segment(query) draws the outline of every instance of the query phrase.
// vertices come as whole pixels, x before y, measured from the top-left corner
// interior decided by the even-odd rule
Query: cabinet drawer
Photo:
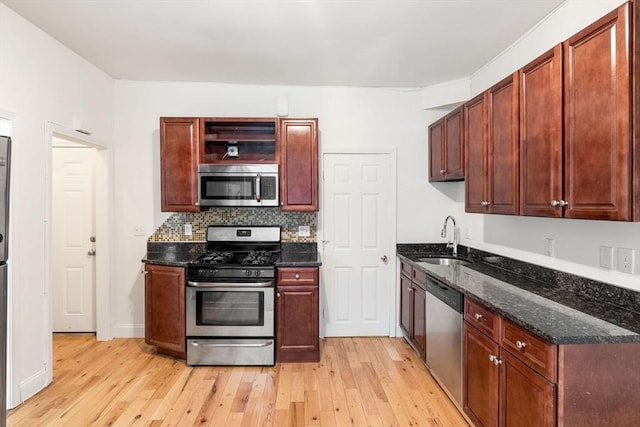
[[[501,316],[491,311],[485,307],[466,298],[465,297],[464,310],[464,319],[473,325],[493,339],[494,341],[498,342],[499,338]]]
[[[294,268],[277,268],[277,286],[303,285],[319,285],[319,268]]]
[[[412,265],[409,263],[405,261],[401,261],[401,273],[410,278],[412,277]]]
[[[556,382],[556,372],[557,346],[546,342],[517,325],[503,318],[501,326],[501,346],[509,351],[524,363],[554,383]]]
[[[427,276],[426,273],[418,269],[414,268],[412,270],[412,281],[418,285],[424,290],[426,291]]]

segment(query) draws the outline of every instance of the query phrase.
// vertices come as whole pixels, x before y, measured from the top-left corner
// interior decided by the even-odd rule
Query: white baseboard
[[[45,368],[42,369],[20,383],[20,403],[22,403],[26,400],[33,396],[43,389],[49,384],[47,372]]]
[[[144,324],[116,324],[113,328],[113,338],[144,338],[145,332]]]

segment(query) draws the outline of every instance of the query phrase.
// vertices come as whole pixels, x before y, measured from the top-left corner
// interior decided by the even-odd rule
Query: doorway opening
[[[111,210],[110,195],[112,191],[110,175],[112,156],[112,150],[90,136],[47,122],[45,128],[45,142],[48,147],[46,182],[47,211],[45,221],[45,256],[46,274],[45,293],[48,299],[49,323],[43,332],[49,358],[46,368],[46,385],[53,380],[53,332],[95,333],[97,340],[109,340],[113,338],[111,327],[112,293],[110,285],[112,243]]]

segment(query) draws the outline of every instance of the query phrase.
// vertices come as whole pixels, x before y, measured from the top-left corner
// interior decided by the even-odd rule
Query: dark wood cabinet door
[[[422,359],[424,360],[426,356],[426,291],[415,285],[414,284],[412,293],[413,301],[413,317],[412,315],[413,329],[412,340]]]
[[[444,167],[446,180],[457,180],[464,179],[464,142],[463,138],[464,132],[463,109],[459,107],[447,115],[444,119],[445,134],[444,153]]]
[[[165,212],[196,212],[200,210],[197,205],[198,197],[197,171],[199,160],[200,131],[198,118],[168,118],[162,117],[160,121],[160,158],[161,180],[161,210]]]
[[[277,309],[276,356],[278,362],[318,362],[320,357],[319,346],[319,286],[288,286],[276,288]]]
[[[441,119],[430,125],[428,129],[429,141],[429,182],[433,182],[444,181],[445,177],[445,165],[443,164],[444,150],[444,119]]]
[[[520,95],[520,214],[530,216],[562,217],[563,209],[559,206],[552,206],[552,200],[563,200],[562,113],[562,50],[560,44],[558,46],[542,55],[519,71]]]
[[[145,269],[145,343],[156,346],[159,352],[183,358],[186,357],[185,303],[185,268],[168,266],[146,264]]]
[[[499,346],[480,331],[465,322],[464,327],[464,387],[463,406],[466,413],[476,426],[493,427],[498,426],[499,406],[499,368],[490,360],[488,356],[499,356]]]
[[[501,349],[500,386],[500,427],[551,427],[555,425],[555,385],[528,367],[507,351]]]
[[[401,274],[400,279],[400,325],[406,335],[410,337],[412,336],[412,330],[413,302],[411,297],[413,292],[411,280],[407,277]]]
[[[481,94],[464,104],[464,131],[465,153],[465,211],[472,213],[482,213],[487,210],[483,204],[485,201],[485,188],[486,184],[485,180],[486,160],[486,127],[485,94]]]
[[[630,44],[629,2],[568,39],[563,45],[564,55],[565,159],[565,190],[566,198],[565,217],[613,220],[631,220],[631,172],[632,162],[631,147]]]
[[[318,211],[318,142],[317,119],[282,119],[280,123],[280,193],[281,207],[283,211]]]
[[[518,75],[515,73],[487,90],[488,133],[487,142],[487,190],[488,212],[496,214],[518,214],[519,210],[519,130]]]

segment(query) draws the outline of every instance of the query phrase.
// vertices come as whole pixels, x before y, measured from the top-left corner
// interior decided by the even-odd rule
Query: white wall
[[[427,183],[427,124],[444,112],[426,112],[420,109],[420,90],[401,90],[334,87],[285,87],[190,83],[117,81],[116,86],[116,115],[115,126],[116,154],[115,164],[116,212],[116,265],[115,280],[116,292],[115,335],[140,337],[143,333],[143,284],[140,261],[146,251],[146,237],[133,236],[134,225],[142,225],[146,235],[150,234],[169,216],[160,212],[159,155],[159,116],[233,117],[275,117],[276,98],[284,93],[289,97],[290,117],[319,117],[321,152],[333,147],[396,147],[398,162],[398,240],[404,242],[421,242],[435,239],[439,232],[440,221],[452,210],[456,187],[447,185],[437,189]]]
[[[468,229],[469,239],[463,239],[463,244],[599,280],[640,291],[640,223],[623,223],[608,221],[596,221],[471,214],[464,213],[464,183],[457,183],[459,198],[456,205],[456,217],[463,233]],[[584,1],[570,0],[524,37],[485,66],[471,77],[472,96],[476,95],[564,40],[623,3],[619,0]],[[635,271],[633,275],[599,267],[600,246],[609,246],[615,248],[635,248]],[[544,255],[544,238],[555,239],[556,257],[549,257]]]
[[[13,405],[27,398],[43,385],[49,357],[43,333],[49,321],[44,289],[46,271],[44,250],[45,240],[45,172],[47,153],[50,147],[45,140],[45,122],[50,121],[71,128],[73,118],[78,117],[92,126],[95,136],[103,141],[110,141],[113,121],[113,80],[42,32],[0,3],[0,109],[15,113],[12,130],[14,143],[12,157],[12,283],[14,316],[11,324],[14,340],[9,349],[13,356],[13,373],[16,386],[12,391]]]

